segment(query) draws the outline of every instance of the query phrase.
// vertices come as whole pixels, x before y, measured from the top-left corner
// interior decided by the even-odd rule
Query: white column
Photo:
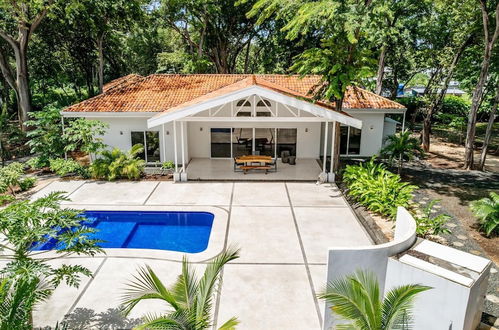
[[[62,133],[63,136],[65,132],[65,125],[64,118],[65,117],[61,116]],[[67,151],[64,151],[64,157],[66,161],[67,159]],[[90,161],[92,157],[89,153]]]
[[[186,173],[185,164],[185,153],[184,136],[184,126],[185,122],[181,121],[181,141],[182,159],[182,172]]]
[[[278,155],[277,154],[277,140],[278,142],[277,138],[278,130],[277,128],[273,129],[275,130],[274,143],[274,147],[275,151],[274,154],[277,162]]]
[[[331,151],[331,158],[330,167],[331,179],[334,183],[334,177],[335,175],[334,170],[335,150],[336,150],[335,146],[336,142],[336,121],[333,121],[332,126],[332,137],[331,142],[332,140]]]
[[[164,163],[166,160],[166,143],[165,130],[165,126],[166,125],[162,124],[161,129],[161,133],[162,137],[161,140],[163,144],[162,147],[163,147],[162,149],[163,157],[160,157]]]
[[[255,147],[255,128],[252,128],[252,153],[254,156],[256,148]]]
[[[326,166],[327,150],[328,132],[328,121],[325,121],[324,141],[324,146],[323,163],[323,173],[327,172],[326,171]]]
[[[402,131],[403,132],[405,128],[406,111],[405,110],[403,113]]]
[[[175,168],[175,172],[178,173],[178,163],[177,146],[177,142],[176,125],[176,121],[173,121],[173,126],[174,144],[174,154]]]

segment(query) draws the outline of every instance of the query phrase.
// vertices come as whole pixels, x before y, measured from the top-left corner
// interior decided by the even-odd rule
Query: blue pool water
[[[214,215],[207,212],[181,212],[159,211],[87,211],[81,214],[89,220],[84,224],[99,230],[90,237],[105,241],[97,245],[103,248],[124,248],[147,249],[156,249],[176,251],[191,253],[198,253],[203,251],[207,248],[213,222]],[[35,248],[37,250],[49,250],[58,248],[56,240],[51,240],[43,245]]]

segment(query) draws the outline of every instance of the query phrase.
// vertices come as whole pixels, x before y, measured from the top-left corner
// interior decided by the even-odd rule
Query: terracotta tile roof
[[[135,82],[144,78],[143,76],[136,74],[130,74],[113,80],[109,82],[103,86],[103,91],[106,92],[116,87],[122,87],[128,84]]]
[[[64,111],[75,112],[158,112],[171,111],[192,104],[196,104],[214,97],[253,85],[257,85],[286,94],[312,101],[311,91],[320,80],[319,76],[308,76],[301,78],[295,75],[255,75],[233,74],[200,74],[184,75],[155,74],[145,77],[130,75],[117,79],[104,93],[69,107]],[[403,105],[357,87],[350,87],[347,91],[344,103],[344,109],[404,109]],[[334,104],[318,101],[318,105],[329,108],[334,110]]]

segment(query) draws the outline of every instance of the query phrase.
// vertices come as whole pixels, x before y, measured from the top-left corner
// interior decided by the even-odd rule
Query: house
[[[282,151],[287,151],[298,159],[321,159],[330,157],[333,145],[340,143],[341,154],[347,157],[368,157],[378,153],[382,145],[386,127],[385,118],[386,114],[405,114],[405,107],[398,103],[357,87],[350,87],[346,92],[343,111],[338,111],[332,103],[313,99],[312,92],[320,81],[320,76],[304,76],[265,74],[261,75],[245,74],[195,74],[187,75],[154,74],[147,76],[129,75],[115,80],[106,85],[104,93],[62,110],[63,117],[82,117],[100,120],[109,124],[109,128],[103,139],[107,145],[125,150],[138,143],[144,144],[146,152],[141,156],[149,163],[171,161],[176,164],[176,172],[185,173],[190,162],[195,159],[231,159],[240,155],[255,154],[279,157]],[[331,172],[332,164],[323,163],[322,168],[323,173]],[[340,132],[336,132],[336,123],[340,124]],[[178,176],[186,180],[187,174]]]
[[[426,87],[422,86],[417,86],[405,88],[404,89],[402,84],[398,97],[411,96],[419,97],[424,95],[426,90]],[[448,88],[446,89],[445,94],[447,96],[451,95],[461,97],[466,94],[466,92],[459,88],[459,82],[455,81],[451,81],[449,84]],[[442,89],[438,89],[437,88],[436,93],[440,93]]]

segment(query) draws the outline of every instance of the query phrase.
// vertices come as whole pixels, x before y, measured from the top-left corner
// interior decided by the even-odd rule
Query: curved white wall
[[[362,247],[349,248],[339,247],[331,247],[328,252],[327,282],[349,275],[360,269],[364,270],[368,270],[376,274],[380,284],[380,292],[384,292],[384,285],[386,274],[388,261],[388,257],[392,256],[407,250],[416,242],[416,225],[415,221],[408,211],[404,207],[399,207],[397,211],[396,226],[393,240],[384,244]],[[324,329],[330,329],[336,324],[342,323],[331,314],[330,306],[326,305],[324,319]]]

